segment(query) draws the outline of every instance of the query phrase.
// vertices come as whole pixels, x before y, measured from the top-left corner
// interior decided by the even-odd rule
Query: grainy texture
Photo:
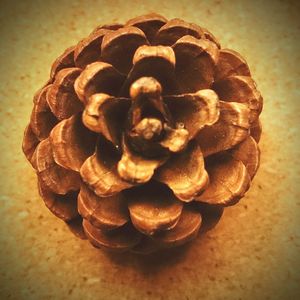
[[[300,191],[297,185],[300,175],[299,115],[300,111],[298,86],[300,77],[298,67],[300,49],[298,39],[300,32],[298,17],[299,5],[294,1],[276,2],[272,1],[206,1],[200,4],[196,1],[152,1],[148,3],[140,1],[125,2],[75,1],[46,2],[28,1],[13,4],[2,0],[0,12],[0,36],[1,40],[0,57],[0,149],[1,153],[0,164],[2,174],[0,182],[1,217],[0,242],[0,297],[5,299],[148,299],[297,299],[300,295],[300,237],[298,232],[300,216]],[[214,33],[224,47],[235,49],[245,57],[264,97],[264,110],[262,114],[263,133],[260,145],[262,153],[261,166],[250,190],[238,205],[226,209],[220,223],[203,238],[184,248],[173,251],[173,255],[163,255],[146,259],[135,257],[131,255],[109,255],[90,247],[86,241],[79,240],[71,235],[65,225],[47,211],[38,195],[35,176],[20,150],[23,132],[32,107],[32,95],[47,80],[49,72],[47,68],[63,50],[85,36],[97,25],[112,22],[123,22],[132,17],[143,14],[154,10],[169,18],[178,17],[202,25]]]

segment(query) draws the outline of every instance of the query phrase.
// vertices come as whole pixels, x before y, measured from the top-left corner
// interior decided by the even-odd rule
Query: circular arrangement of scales
[[[261,133],[261,125],[259,119],[263,101],[244,59],[235,51],[222,48],[214,36],[206,29],[179,19],[168,20],[157,14],[150,14],[129,20],[125,25],[114,24],[97,27],[94,31],[75,46],[67,49],[53,64],[48,82],[34,95],[34,104],[29,124],[26,128],[23,143],[23,151],[36,171],[40,194],[49,210],[67,223],[71,230],[81,238],[87,238],[94,246],[123,251],[129,250],[138,253],[149,253],[163,248],[181,245],[196,237],[199,231],[204,232],[214,226],[220,218],[224,207],[237,203],[249,188],[259,165],[259,149],[257,144]]]

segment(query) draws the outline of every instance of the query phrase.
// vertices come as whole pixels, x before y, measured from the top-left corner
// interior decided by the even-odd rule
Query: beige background
[[[0,15],[0,128],[1,150],[0,207],[0,299],[258,299],[300,299],[300,238],[299,225],[300,215],[299,168],[300,164],[299,129],[300,113],[299,72],[300,50],[299,1],[159,1],[1,1]],[[264,131],[261,142],[262,160],[260,169],[247,196],[237,205],[227,209],[219,225],[202,239],[198,239],[183,252],[149,258],[137,258],[131,255],[111,256],[91,247],[88,242],[77,239],[69,232],[65,225],[47,210],[38,195],[34,173],[20,150],[23,130],[29,119],[33,94],[47,79],[52,61],[66,48],[85,36],[97,25],[114,21],[125,21],[130,18],[151,11],[157,11],[169,18],[179,17],[209,28],[219,39],[223,46],[237,50],[246,58],[265,100],[264,110],[262,116]]]

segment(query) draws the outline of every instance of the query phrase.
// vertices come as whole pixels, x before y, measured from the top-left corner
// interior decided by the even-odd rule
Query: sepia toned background
[[[6,1],[0,0],[0,221],[0,299],[167,299],[300,299],[300,144],[299,140],[300,106],[300,73],[299,69],[300,53],[299,39],[300,33],[300,1],[184,1]],[[264,98],[264,109],[262,115],[263,133],[260,145],[262,153],[261,166],[250,190],[238,205],[226,209],[220,223],[205,236],[182,249],[158,256],[138,257],[131,255],[109,255],[92,247],[88,242],[77,239],[68,230],[64,223],[52,215],[45,207],[38,194],[35,175],[21,151],[23,131],[29,120],[34,92],[44,84],[48,77],[51,64],[64,49],[74,44],[89,33],[96,25],[112,22],[123,22],[132,17],[154,11],[168,18],[179,17],[206,27],[216,35],[223,47],[235,49],[245,57],[249,64],[253,75]]]

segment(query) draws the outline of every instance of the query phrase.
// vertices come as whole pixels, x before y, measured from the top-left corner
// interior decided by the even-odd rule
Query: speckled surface
[[[0,154],[1,179],[0,184],[0,299],[200,299],[300,299],[300,192],[299,188],[300,168],[299,121],[300,117],[299,68],[300,55],[299,38],[300,33],[299,14],[299,1],[206,1],[114,1],[1,1],[0,8]],[[63,50],[85,36],[98,24],[118,21],[123,22],[130,18],[151,11],[157,11],[169,18],[179,17],[209,28],[219,39],[223,46],[237,50],[246,58],[265,100],[264,110],[262,116],[264,131],[261,142],[262,159],[261,166],[251,189],[239,204],[226,210],[221,221],[216,228],[181,251],[158,257],[143,258],[130,255],[112,256],[91,247],[88,242],[77,239],[70,233],[65,225],[47,210],[38,195],[34,173],[21,152],[21,142],[24,128],[29,119],[34,92],[47,80],[51,63]]]

